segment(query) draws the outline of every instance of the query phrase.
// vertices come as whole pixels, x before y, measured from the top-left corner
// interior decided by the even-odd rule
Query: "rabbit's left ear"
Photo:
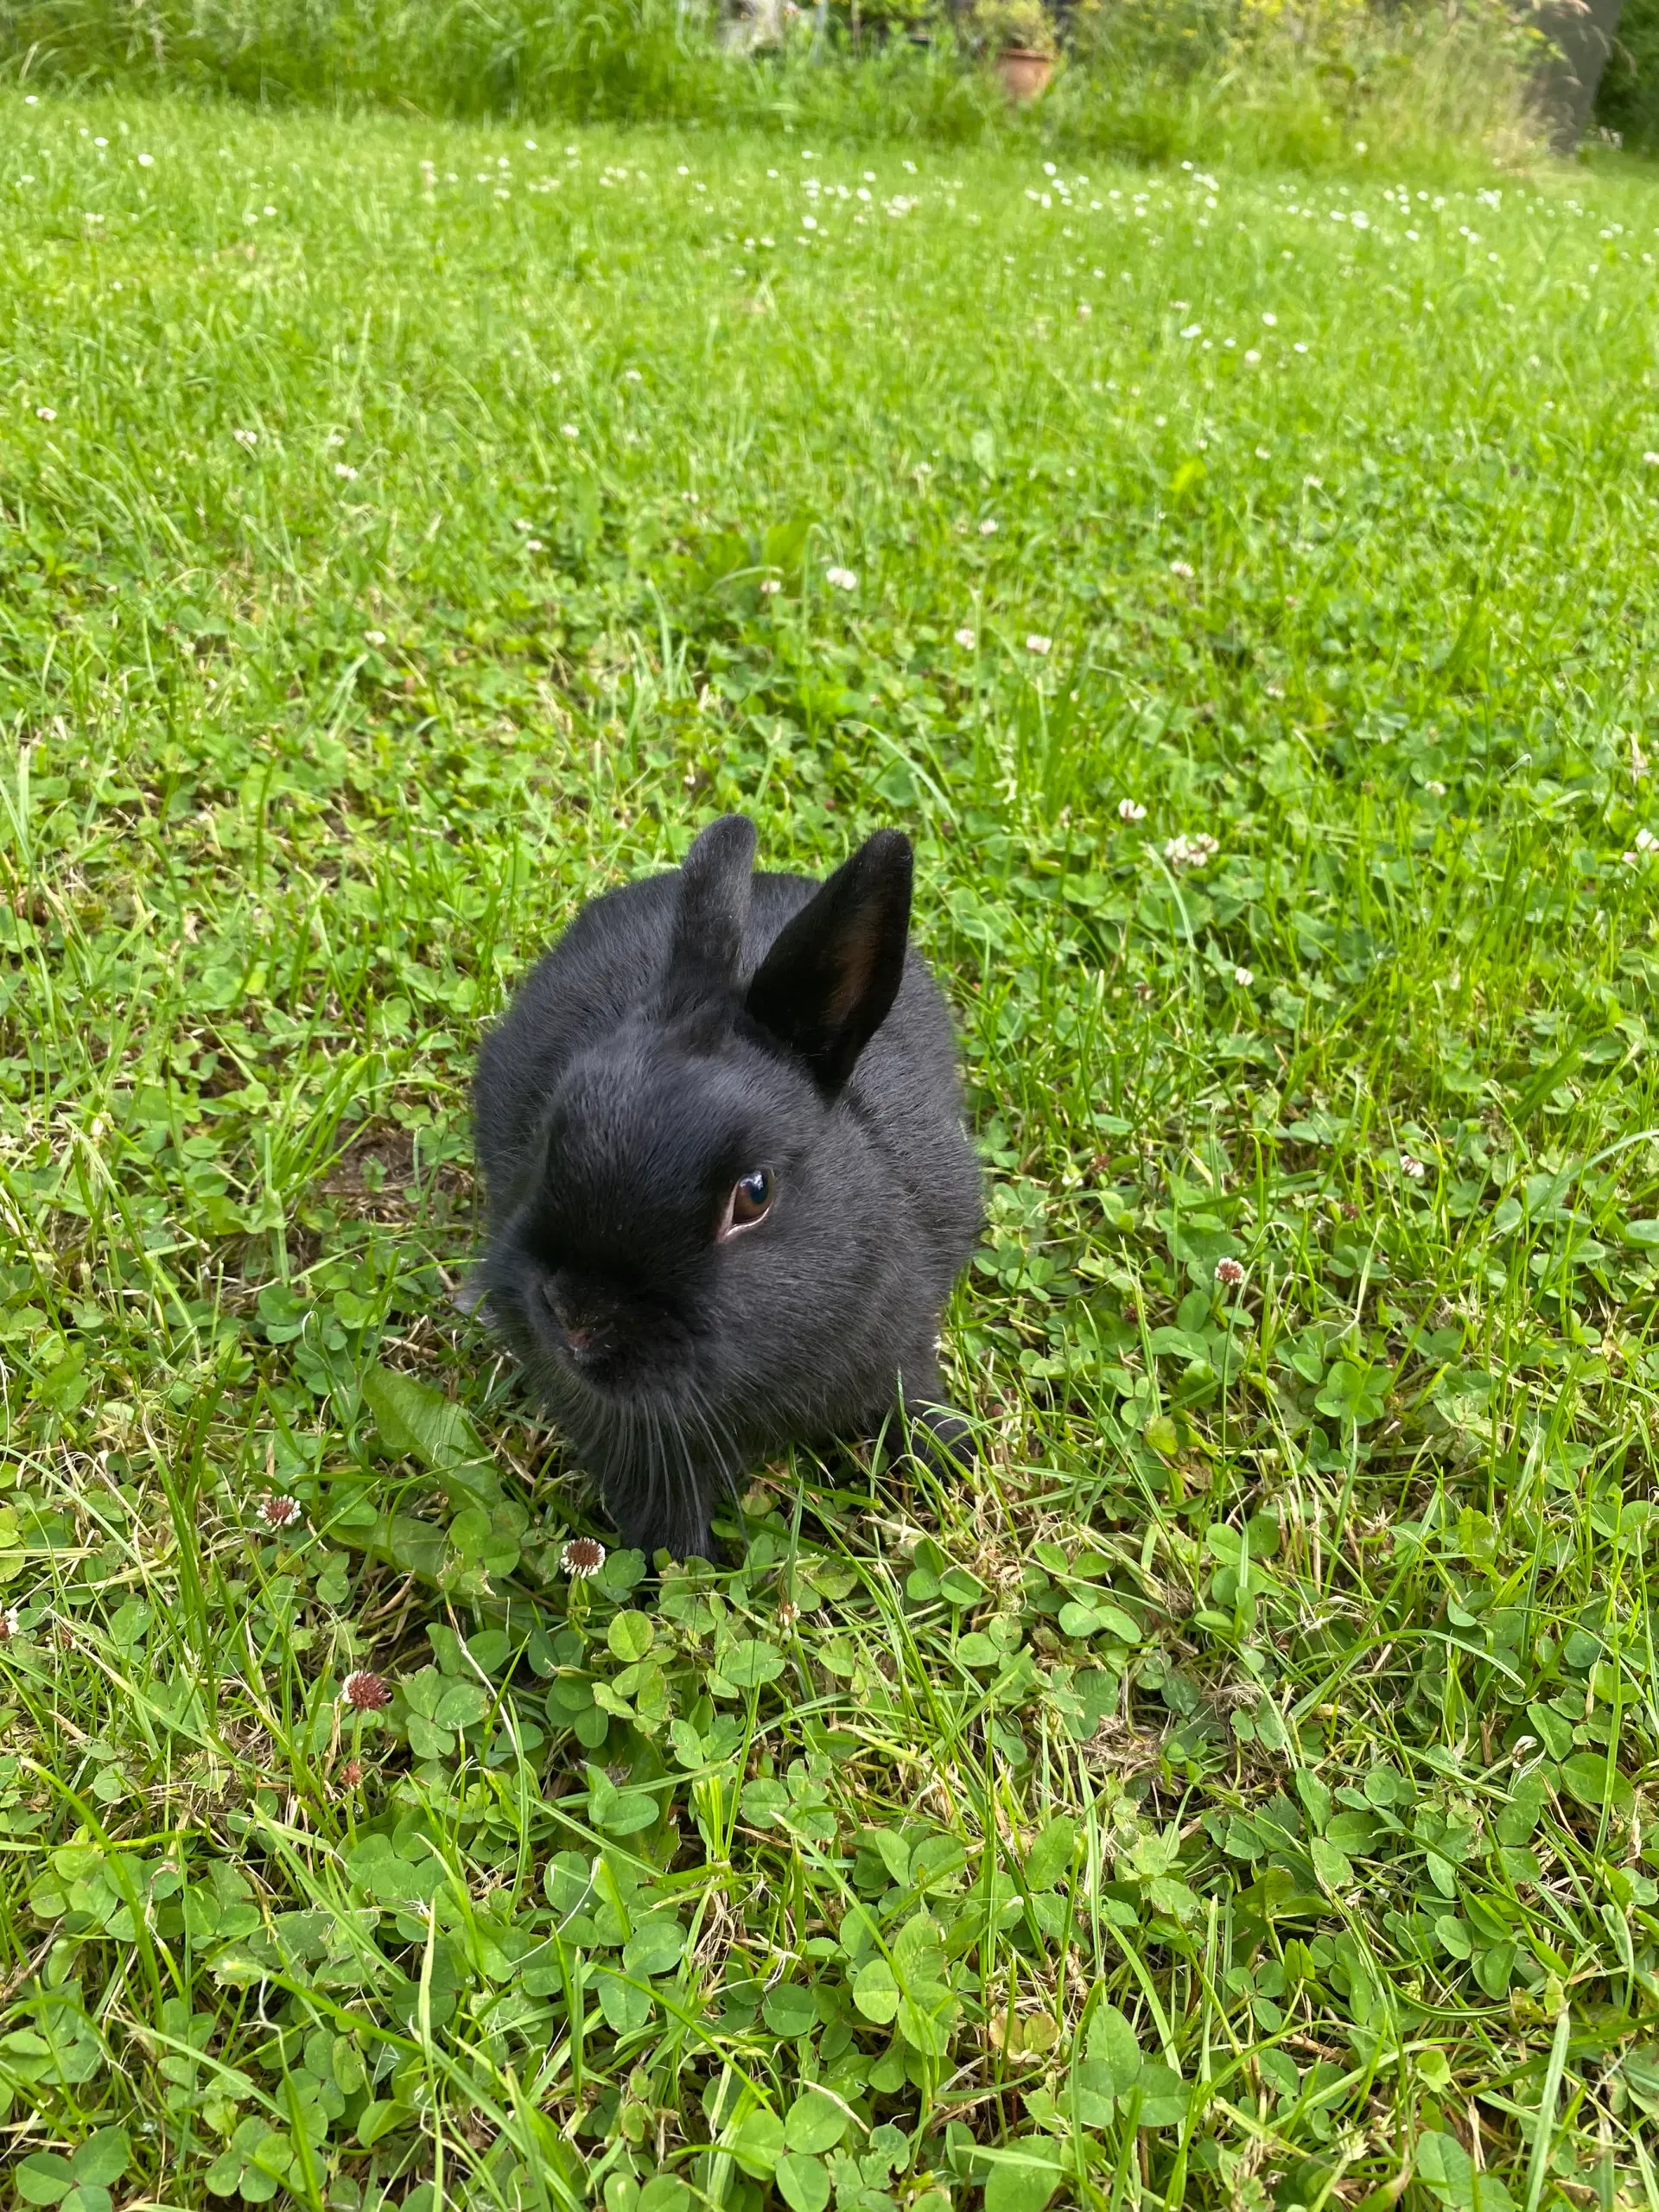
[[[774,941],[749,989],[747,1010],[758,1023],[804,1057],[822,1092],[831,1096],[845,1084],[859,1056],[890,1011],[903,979],[913,868],[911,844],[902,834],[889,830],[873,836],[823,886]]]
[[[699,834],[683,862],[679,906],[664,986],[664,1006],[671,1014],[686,1014],[728,997],[734,988],[744,932],[750,906],[756,833],[752,821],[733,814],[716,821]]]

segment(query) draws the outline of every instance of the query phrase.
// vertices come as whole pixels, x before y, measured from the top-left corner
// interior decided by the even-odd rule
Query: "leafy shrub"
[[[1598,90],[1594,119],[1602,129],[1617,132],[1627,145],[1647,151],[1659,146],[1659,0],[1626,0],[1614,46]]]
[[[1495,0],[1470,0],[1446,8],[1377,9],[1357,0],[1086,0],[1075,22],[1081,69],[1058,89],[1058,121],[1084,139],[1161,160],[1182,154],[1312,165],[1357,156],[1395,163],[1444,161],[1452,149],[1510,155],[1529,140],[1527,79],[1541,42]]]

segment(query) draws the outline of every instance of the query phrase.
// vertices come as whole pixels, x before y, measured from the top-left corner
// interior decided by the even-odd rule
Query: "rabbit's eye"
[[[761,1220],[769,1210],[773,1194],[773,1177],[771,1170],[762,1169],[747,1175],[734,1185],[728,1198],[718,1238],[721,1241]]]

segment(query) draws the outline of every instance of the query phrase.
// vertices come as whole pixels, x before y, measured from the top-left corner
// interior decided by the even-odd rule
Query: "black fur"
[[[626,886],[588,904],[532,973],[480,1053],[475,1084],[477,1151],[488,1191],[489,1241],[480,1274],[487,1306],[631,1545],[707,1556],[712,1503],[748,1466],[794,1440],[874,1433],[902,1402],[960,1457],[964,1426],[938,1410],[937,1337],[942,1305],[971,1250],[981,1219],[977,1171],[963,1126],[950,1018],[934,982],[906,944],[912,863],[909,842],[891,830],[874,836],[825,882],[753,871],[754,829],[730,816],[702,832],[681,869]],[[716,1236],[734,1184],[763,1167],[775,1178],[766,1217],[723,1243]]]

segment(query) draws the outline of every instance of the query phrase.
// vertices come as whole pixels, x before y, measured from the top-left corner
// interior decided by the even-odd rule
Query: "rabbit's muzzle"
[[[627,1298],[556,1276],[543,1287],[544,1306],[552,1322],[558,1357],[582,1382],[600,1389],[620,1390],[643,1382],[660,1382],[683,1350],[687,1333],[677,1318],[652,1302]]]
[[[543,1287],[544,1304],[554,1322],[561,1348],[579,1367],[603,1359],[611,1350],[617,1333],[615,1312],[607,1313],[595,1300],[583,1299],[556,1280]]]

